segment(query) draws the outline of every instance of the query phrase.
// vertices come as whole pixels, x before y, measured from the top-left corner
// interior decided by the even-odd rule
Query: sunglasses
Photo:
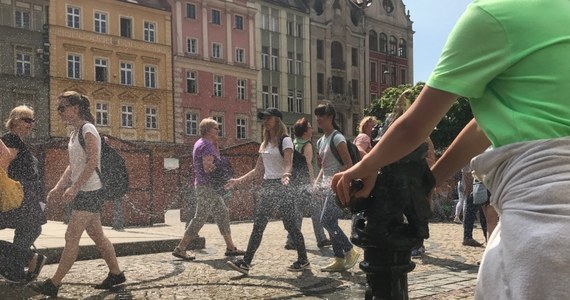
[[[59,105],[57,108],[58,112],[63,113],[66,109],[68,107],[72,105]]]
[[[20,118],[20,120],[29,124],[31,124],[35,122],[35,119],[27,117],[22,117],[24,118]]]

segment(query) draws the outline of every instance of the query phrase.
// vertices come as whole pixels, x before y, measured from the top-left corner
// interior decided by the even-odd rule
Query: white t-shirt
[[[79,142],[78,135],[73,132],[68,144],[68,150],[71,173],[71,180],[74,184],[78,179],[85,167],[86,161],[86,153],[85,151]],[[89,179],[80,189],[82,191],[92,191],[100,189],[103,186],[95,170]],[[99,159],[98,166],[100,170],[100,164],[101,142],[99,134],[95,126],[90,123],[86,123],[83,127],[83,138],[89,133],[95,136],[99,154],[98,161]]]
[[[279,146],[268,143],[265,148],[260,150],[262,156],[264,167],[264,179],[281,179],[285,171],[285,166],[284,159],[279,150],[277,146]],[[284,137],[282,144],[282,149],[293,149],[293,143],[291,137]]]
[[[330,149],[330,144],[332,136],[334,135],[334,139],[333,144],[338,147],[339,143],[346,143],[346,139],[340,132],[335,135],[334,133],[338,130],[334,130],[331,134],[327,136],[323,135],[317,142],[318,152],[321,158],[323,173],[323,183],[327,184],[334,174],[338,173],[343,164],[336,159],[334,155]]]

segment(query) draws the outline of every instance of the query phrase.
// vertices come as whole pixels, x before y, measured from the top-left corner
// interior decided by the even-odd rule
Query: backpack
[[[125,161],[116,150],[106,143],[104,137],[101,135],[101,170],[96,167],[96,171],[102,183],[101,195],[106,200],[111,200],[120,199],[125,195],[128,190],[129,184],[129,178],[126,166]],[[79,142],[85,151],[86,146],[83,135],[83,127],[82,125],[78,135]]]
[[[360,161],[361,159],[360,153],[356,145],[350,141],[346,139],[346,143],[348,151],[350,155],[353,165]],[[334,144],[334,139],[335,135],[340,133],[337,131],[335,131],[332,136],[330,142],[330,149],[334,157],[342,164],[344,164],[338,150]]]
[[[293,154],[292,167],[290,180],[290,185],[295,186],[301,186],[306,184],[310,184],[309,170],[305,156],[300,152],[293,148]],[[283,143],[283,139],[289,136],[283,135],[279,142],[278,148],[281,156],[285,156],[284,155],[282,147]]]

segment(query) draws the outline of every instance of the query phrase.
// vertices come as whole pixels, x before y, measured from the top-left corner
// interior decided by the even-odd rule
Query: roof
[[[170,11],[171,9],[170,5],[168,4],[167,0],[115,0],[117,1],[134,4],[160,10],[166,11]]]

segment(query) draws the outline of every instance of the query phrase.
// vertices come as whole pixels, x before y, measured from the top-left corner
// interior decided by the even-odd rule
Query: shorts
[[[95,213],[100,213],[101,211],[104,200],[100,195],[100,190],[96,190],[94,191],[80,191],[76,196],[72,204],[72,209],[79,211],[85,211]]]

